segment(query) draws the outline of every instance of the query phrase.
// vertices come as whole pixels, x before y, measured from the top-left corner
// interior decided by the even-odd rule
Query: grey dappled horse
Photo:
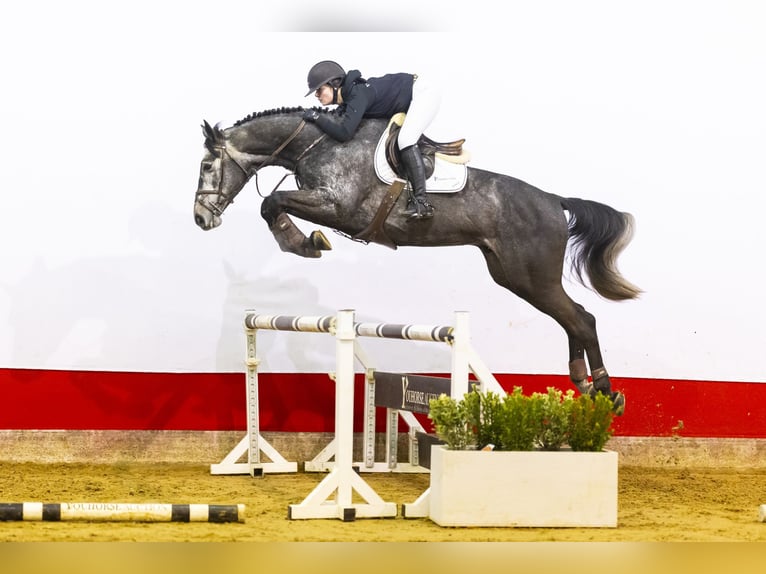
[[[429,195],[436,212],[432,219],[411,221],[404,216],[405,198],[400,197],[382,227],[395,246],[441,246],[474,245],[483,253],[492,279],[556,320],[568,335],[570,379],[583,394],[600,392],[612,398],[617,414],[624,410],[624,398],[620,392],[613,392],[598,341],[595,318],[563,290],[562,277],[566,247],[571,238],[572,269],[582,284],[586,273],[592,288],[604,298],[617,301],[636,298],[641,291],[620,275],[615,261],[632,237],[633,217],[591,200],[559,197],[509,176],[469,167],[466,186],[461,192]],[[282,109],[256,113],[223,130],[203,123],[206,151],[202,160],[194,210],[195,223],[205,231],[219,226],[222,214],[253,175],[264,165],[278,165],[295,174],[300,190],[275,190],[262,201],[261,212],[281,249],[305,257],[318,257],[331,246],[319,229],[306,237],[290,219],[289,214],[353,237],[368,227],[389,187],[378,179],[372,165],[375,147],[388,122],[384,120],[363,120],[353,140],[341,144],[324,135],[315,125],[301,121],[302,108]],[[586,353],[593,383],[588,381]]]

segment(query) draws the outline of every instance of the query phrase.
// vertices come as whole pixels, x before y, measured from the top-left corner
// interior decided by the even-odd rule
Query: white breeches
[[[413,85],[413,96],[403,124],[398,135],[398,144],[400,149],[404,149],[416,143],[435,117],[439,109],[441,101],[441,92],[427,79],[419,75]]]

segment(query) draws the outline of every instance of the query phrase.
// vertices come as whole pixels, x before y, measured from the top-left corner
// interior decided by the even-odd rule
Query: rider
[[[338,63],[326,59],[314,65],[308,72],[308,95],[314,93],[322,105],[338,105],[338,120],[312,109],[304,111],[303,119],[312,122],[333,138],[342,142],[352,138],[363,118],[390,118],[397,113],[406,112],[406,117],[397,139],[403,164],[412,188],[405,212],[409,218],[424,219],[433,217],[434,209],[426,197],[425,168],[422,156],[416,143],[437,113],[440,103],[440,95],[424,78],[408,73],[396,73],[364,79],[359,70],[350,70],[347,74]]]

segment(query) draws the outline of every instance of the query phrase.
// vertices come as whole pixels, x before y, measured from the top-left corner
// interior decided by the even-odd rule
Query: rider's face
[[[321,104],[325,106],[332,104],[333,98],[333,91],[332,87],[325,83],[316,90],[315,95]]]

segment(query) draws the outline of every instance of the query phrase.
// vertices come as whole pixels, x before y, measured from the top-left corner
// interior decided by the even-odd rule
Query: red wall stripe
[[[156,373],[15,369],[0,369],[0,428],[17,430],[32,429],[95,430],[242,430],[246,429],[245,376],[238,373]],[[614,430],[616,436],[661,436],[766,438],[766,384],[755,383],[623,378],[613,378],[613,387],[623,391],[628,399],[625,415],[615,419]],[[303,374],[263,373],[259,375],[261,431],[333,432],[334,428],[334,383],[324,374]],[[526,394],[546,391],[548,385],[566,390],[571,387],[567,376],[499,374],[496,379],[508,390],[520,385]],[[363,412],[361,405],[363,377],[357,374],[355,429],[361,431]],[[378,409],[378,430],[385,426],[383,409]],[[420,419],[428,426],[426,417]]]

